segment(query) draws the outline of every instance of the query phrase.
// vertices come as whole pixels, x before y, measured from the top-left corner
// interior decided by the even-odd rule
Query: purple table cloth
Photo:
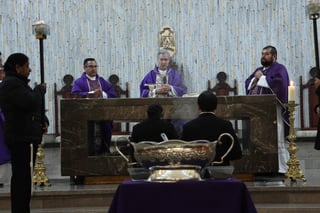
[[[244,183],[235,179],[229,179],[227,180],[216,180],[194,181],[182,181],[171,183],[145,182],[141,181],[133,181],[127,180],[118,186],[117,190],[108,213],[181,213],[179,212],[188,213],[257,213],[256,209],[252,201],[249,193]]]

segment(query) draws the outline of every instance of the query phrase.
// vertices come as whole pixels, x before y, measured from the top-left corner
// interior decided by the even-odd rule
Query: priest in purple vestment
[[[162,48],[157,55],[157,61],[158,65],[152,70],[148,72],[140,84],[140,97],[180,97],[187,93],[187,88],[184,83],[182,77],[179,72],[169,67],[170,55],[168,51]],[[182,132],[182,128],[185,122],[182,120],[177,119],[175,120],[171,120],[171,122],[174,126],[179,134]]]
[[[278,115],[278,142],[279,164],[279,173],[285,173],[287,170],[287,166],[286,164],[289,159],[289,154],[285,146],[286,138],[289,132],[288,113],[287,107],[284,105],[288,103],[288,94],[289,78],[287,70],[285,66],[277,62],[277,51],[275,47],[271,46],[267,46],[262,49],[261,62],[262,66],[257,68],[245,81],[245,87],[247,95],[274,94],[277,96],[280,106],[282,106],[282,111]]]
[[[102,77],[97,74],[97,64],[94,58],[86,58],[83,63],[84,71],[80,78],[76,79],[73,85],[72,89],[72,93],[80,95],[81,97],[92,98],[115,98],[115,91],[112,85]],[[89,132],[94,132],[93,136],[91,135],[89,139],[90,141],[94,141],[94,143],[89,143],[89,155],[98,155],[109,151],[111,141],[112,131],[112,121],[98,121],[100,122],[95,122],[88,126]]]
[[[140,97],[180,97],[187,93],[187,89],[179,72],[169,67],[170,55],[168,51],[163,49],[158,52],[158,65],[145,76],[140,85]]]

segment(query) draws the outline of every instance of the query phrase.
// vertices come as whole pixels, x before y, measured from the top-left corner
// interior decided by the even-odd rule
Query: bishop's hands
[[[156,94],[166,95],[167,94],[171,91],[171,86],[168,84],[162,84],[161,86],[157,86],[156,90]]]

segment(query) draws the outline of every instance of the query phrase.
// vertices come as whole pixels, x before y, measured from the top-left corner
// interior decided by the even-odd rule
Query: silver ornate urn
[[[226,156],[232,149],[234,141],[233,137],[228,133],[224,133],[219,136],[217,141],[212,142],[205,140],[197,140],[188,142],[180,140],[169,140],[161,142],[145,141],[137,143],[130,143],[133,147],[133,154],[138,164],[139,164],[144,168],[150,171],[149,181],[166,181],[189,180],[200,180],[200,170],[206,166],[214,163],[213,160],[215,156],[216,145],[221,143],[221,139],[223,136],[227,136],[231,138],[231,143],[230,147],[222,157]],[[128,163],[129,167],[133,164],[129,162],[129,159],[120,151],[116,143],[116,149],[122,157],[124,157]],[[133,171],[131,167],[131,172]]]

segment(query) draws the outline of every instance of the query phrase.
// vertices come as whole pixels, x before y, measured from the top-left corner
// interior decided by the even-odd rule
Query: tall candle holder
[[[298,150],[298,148],[295,142],[294,142],[296,138],[294,128],[294,115],[295,107],[296,105],[294,100],[290,100],[288,104],[289,110],[290,115],[289,120],[290,125],[289,134],[288,138],[290,142],[289,144],[288,151],[290,155],[290,157],[287,163],[288,167],[288,169],[286,173],[285,174],[285,181],[286,185],[293,182],[297,183],[297,180],[300,184],[302,182],[300,181],[306,182],[305,175],[301,172],[300,167],[300,163],[298,159],[296,158],[296,154]]]
[[[49,25],[45,24],[43,20],[39,20],[33,25],[32,26],[32,33],[37,37],[35,38],[39,40],[40,54],[40,71],[41,83],[42,85],[45,81],[44,74],[44,57],[43,44],[43,40],[47,38],[48,37],[46,36],[50,34],[50,30]],[[33,184],[37,184],[39,186],[50,186],[48,179],[45,173],[46,169],[44,165],[44,158],[45,156],[44,151],[42,147],[44,140],[43,135],[41,144],[38,145],[37,154],[36,152],[37,158],[37,162],[34,168],[34,175],[32,179]],[[41,123],[44,124],[45,122],[45,96],[43,95],[41,103]]]
[[[37,158],[37,162],[34,169],[34,175],[32,179],[33,184],[39,186],[51,186],[51,185],[46,174],[46,169],[44,165],[44,159],[45,155],[44,151],[42,147],[44,142],[42,138],[42,144],[41,142],[38,146],[37,154],[36,152]]]

